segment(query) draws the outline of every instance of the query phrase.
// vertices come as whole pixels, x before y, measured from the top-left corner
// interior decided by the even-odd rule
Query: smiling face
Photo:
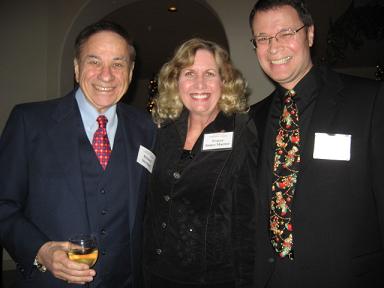
[[[222,90],[222,80],[220,75],[218,66],[213,55],[209,50],[200,49],[196,51],[193,65],[192,65],[181,70],[179,77],[178,83],[180,98],[184,105],[190,111],[190,116],[194,117],[195,116],[212,120],[219,112],[218,102],[221,96]]]
[[[119,35],[110,31],[102,31],[94,34],[82,45],[79,59],[74,59],[74,65],[76,81],[78,82],[82,91],[89,102],[101,113],[102,113],[120,100],[127,90],[132,77],[133,65],[129,57],[129,50],[127,42]]]
[[[275,39],[271,39],[269,45],[261,46],[256,48],[256,53],[261,67],[268,76],[283,87],[287,89],[293,89],[298,82],[305,76],[312,66],[310,51],[310,47],[312,46],[314,37],[314,25],[304,28],[297,32],[288,43],[279,43]],[[285,5],[264,11],[259,11],[255,14],[252,27],[255,36],[273,36],[280,31],[288,28],[295,30],[303,26],[298,14],[295,9],[287,5]]]

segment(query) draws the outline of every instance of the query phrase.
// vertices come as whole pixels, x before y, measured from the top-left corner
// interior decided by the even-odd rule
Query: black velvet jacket
[[[220,113],[216,118],[202,133],[190,153],[182,150],[186,138],[188,113],[184,111],[179,119],[158,129],[157,142],[155,150],[156,160],[151,181],[151,187],[147,197],[144,230],[144,263],[145,271],[176,282],[199,284],[221,283],[235,281],[237,287],[250,287],[253,269],[254,232],[255,186],[254,177],[258,151],[258,140],[255,126],[246,113],[228,117]],[[202,151],[202,142],[205,133],[225,132],[234,131],[232,149],[219,151]]]

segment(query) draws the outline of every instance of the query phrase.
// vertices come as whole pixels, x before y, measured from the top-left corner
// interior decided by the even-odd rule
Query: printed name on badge
[[[346,161],[350,161],[351,139],[351,135],[347,134],[335,134],[319,133],[315,133],[315,138],[313,156],[314,159],[335,160]]]
[[[202,147],[202,151],[208,151],[225,150],[232,149],[233,141],[233,132],[220,132],[218,133],[212,133],[204,134],[203,144]]]
[[[141,145],[140,144],[139,152],[138,150],[137,162],[145,168],[151,173],[153,173],[152,172],[156,157],[150,150]]]

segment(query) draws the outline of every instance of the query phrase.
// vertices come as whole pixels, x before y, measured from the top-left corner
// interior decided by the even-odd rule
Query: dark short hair
[[[296,10],[298,14],[300,19],[306,27],[313,25],[313,21],[312,16],[309,11],[304,1],[302,0],[261,0],[257,1],[250,13],[249,18],[249,23],[252,30],[253,19],[257,11],[266,11],[279,7],[287,5],[290,6]]]
[[[93,35],[99,32],[106,31],[113,32],[124,38],[128,46],[130,61],[133,62],[135,61],[136,53],[132,40],[128,32],[121,26],[115,23],[108,21],[103,20],[92,24],[86,27],[80,32],[76,38],[75,43],[74,49],[75,59],[79,59],[82,47],[87,40]]]

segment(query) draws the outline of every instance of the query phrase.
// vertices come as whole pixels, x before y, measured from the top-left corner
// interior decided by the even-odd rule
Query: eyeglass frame
[[[304,25],[296,29],[288,28],[289,29],[284,29],[278,32],[273,36],[266,36],[266,37],[268,41],[268,45],[272,42],[270,41],[274,38],[278,43],[278,38],[275,37],[282,32],[290,31],[293,32],[292,36],[296,35],[297,33],[298,32],[303,29],[303,28],[307,26],[305,23]],[[255,49],[257,48],[257,45],[255,37],[259,37],[257,36],[255,36],[249,40],[252,44],[254,50]]]

